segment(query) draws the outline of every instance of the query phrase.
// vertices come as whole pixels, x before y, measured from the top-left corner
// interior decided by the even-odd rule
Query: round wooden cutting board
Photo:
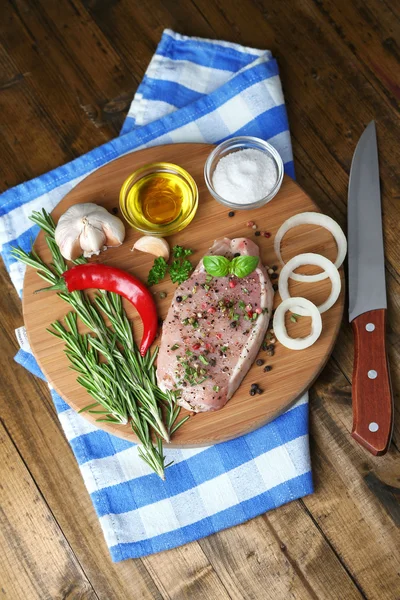
[[[203,177],[204,163],[213,146],[204,144],[176,144],[147,149],[126,155],[95,171],[68,193],[51,214],[56,221],[73,203],[94,202],[112,211],[118,208],[119,190],[126,177],[139,167],[154,161],[168,161],[182,166],[194,177],[199,189],[199,208],[194,220],[187,228],[168,239],[171,246],[179,244],[196,250],[190,260],[195,266],[216,238],[246,236],[258,242],[263,263],[270,266],[278,264],[273,248],[274,235],[285,219],[303,211],[320,211],[313,202],[292,179],[285,177],[280,192],[271,202],[261,208],[250,210],[237,210],[232,218],[228,218],[228,209],[216,202],[208,192]],[[213,444],[236,437],[259,427],[275,417],[286,409],[309,388],[324,366],[334,345],[341,321],[344,301],[344,285],[335,306],[322,315],[323,327],[322,335],[312,347],[302,351],[287,350],[277,342],[273,358],[261,350],[259,355],[273,370],[265,373],[261,367],[254,364],[232,399],[220,411],[195,414],[176,433],[170,446],[194,447]],[[28,268],[25,276],[23,296],[24,319],[31,347],[48,381],[72,408],[79,410],[93,401],[86,391],[76,383],[76,375],[69,367],[63,342],[50,335],[46,330],[53,321],[64,318],[70,307],[53,292],[33,294],[45,284],[32,268]],[[283,240],[283,256],[285,260],[302,252],[317,252],[335,261],[337,249],[332,236],[322,228],[313,226],[300,226],[290,231]],[[121,247],[104,252],[94,260],[124,269],[145,281],[154,259],[151,255],[131,251],[132,245],[141,234],[127,226],[126,240]],[[309,284],[292,282],[290,286],[291,294],[304,296],[319,305],[329,295],[330,279]],[[152,288],[160,316],[165,318],[176,286],[168,279]],[[304,317],[296,323],[291,323],[287,315],[288,333],[298,336],[307,335],[311,319]],[[136,441],[130,427],[98,423],[99,427],[128,440]],[[136,341],[140,341],[142,332],[141,322],[134,308],[125,301],[125,307],[132,322]],[[35,249],[46,263],[50,257],[42,231],[35,242]],[[255,237],[255,231],[245,225],[251,218],[260,229],[271,232],[271,238]],[[257,383],[265,392],[252,398],[249,394],[250,383]],[[300,272],[313,273],[319,269],[310,267]],[[168,292],[165,300],[158,297],[161,291]],[[87,413],[83,413],[88,420],[95,421],[94,417]],[[277,292],[275,299],[275,306],[281,301]]]

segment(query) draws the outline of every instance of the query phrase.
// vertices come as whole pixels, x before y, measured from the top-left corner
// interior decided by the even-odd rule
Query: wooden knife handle
[[[352,436],[371,453],[375,455],[381,455],[386,453],[390,444],[393,426],[393,400],[386,348],[386,309],[379,309],[367,312],[354,319],[352,323],[355,342],[355,351],[352,390],[353,420]]]

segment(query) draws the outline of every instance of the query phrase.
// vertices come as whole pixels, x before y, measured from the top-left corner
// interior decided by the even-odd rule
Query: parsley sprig
[[[169,270],[169,272],[172,282],[179,284],[188,279],[193,269],[193,266],[187,257],[193,254],[193,250],[184,248],[181,246],[177,245],[172,248],[172,259],[169,265],[163,257],[156,258],[148,276],[148,285],[153,285],[158,283],[163,280]]]
[[[148,275],[148,282],[147,282],[149,286],[153,285],[164,279],[166,275],[168,269],[168,265],[166,261],[163,257],[159,257],[154,260],[153,266]]]

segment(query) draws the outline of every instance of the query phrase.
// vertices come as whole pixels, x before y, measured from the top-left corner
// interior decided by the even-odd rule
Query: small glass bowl
[[[227,207],[238,210],[257,208],[262,206],[271,200],[278,192],[282,183],[284,172],[284,167],[282,159],[279,153],[273,146],[259,138],[248,136],[238,136],[227,140],[218,145],[210,154],[206,161],[204,169],[204,175],[206,184],[209,191],[216,200]],[[277,180],[273,188],[268,195],[254,202],[243,204],[233,202],[220,196],[216,191],[212,182],[214,171],[220,159],[230,153],[247,149],[256,149],[271,157],[276,165],[277,175]]]
[[[120,191],[119,200],[120,209],[127,223],[144,234],[162,237],[172,235],[182,230],[191,222],[195,215],[198,207],[198,189],[196,183],[193,178],[186,170],[179,166],[171,163],[163,162],[159,162],[146,165],[138,169],[124,181]],[[186,201],[184,201],[180,211],[174,219],[166,223],[154,223],[146,218],[140,208],[139,202],[134,202],[130,197],[130,192],[135,184],[142,179],[152,175],[156,175],[162,173],[168,173],[174,175],[180,179],[186,189]]]

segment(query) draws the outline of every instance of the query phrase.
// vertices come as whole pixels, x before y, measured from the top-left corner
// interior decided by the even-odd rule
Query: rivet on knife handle
[[[385,332],[386,328],[386,309],[370,310],[355,318],[352,322],[355,344],[355,352],[352,389],[353,407],[353,423],[352,436],[369,451],[375,455],[385,454],[389,447],[393,426],[393,400],[386,348]]]

